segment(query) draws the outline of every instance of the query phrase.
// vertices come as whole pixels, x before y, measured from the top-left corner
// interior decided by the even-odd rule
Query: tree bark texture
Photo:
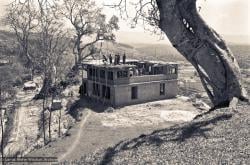
[[[3,122],[4,118],[2,114],[2,109],[0,110],[1,114],[1,120],[0,118],[1,122],[1,135],[2,133],[1,140],[1,160],[3,165],[4,163],[4,129]]]
[[[42,117],[43,131],[44,147],[46,144],[46,128],[45,119],[46,121],[45,117],[46,105],[47,107],[46,103],[46,99],[48,98],[44,97],[43,100],[43,106]]]
[[[51,74],[47,74],[49,75],[45,76],[45,78],[44,78],[42,87],[38,94],[33,98],[37,100],[41,99],[45,99],[43,98],[50,96],[51,93],[50,92],[51,86],[52,88],[52,76]]]
[[[52,113],[50,109],[49,116],[49,140],[51,143],[51,123]]]
[[[59,125],[58,130],[58,136],[61,137],[61,108],[59,111],[59,124],[58,127]]]
[[[235,97],[243,100],[247,99],[247,95],[242,86],[240,69],[235,58],[223,39],[211,28],[206,24],[197,11],[196,0],[157,0],[157,4],[160,12],[160,22],[159,27],[167,36],[172,44],[196,69],[200,77],[202,83],[212,102],[215,107],[228,106],[231,100]]]
[[[3,124],[4,116],[2,112],[2,90],[0,86],[0,111],[1,115],[0,113],[1,127],[1,135],[2,133],[1,140],[1,161],[3,165],[4,165],[5,161],[4,163],[4,125]]]

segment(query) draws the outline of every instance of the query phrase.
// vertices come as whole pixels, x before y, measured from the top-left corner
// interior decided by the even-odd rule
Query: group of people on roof
[[[108,63],[109,61],[109,64],[120,65],[121,63],[121,57],[119,53],[117,54],[116,54],[114,58],[114,63],[113,60],[112,53],[111,55],[110,53],[108,59],[104,54],[103,57],[103,61],[104,63]],[[126,64],[126,55],[125,52],[122,56],[122,64]]]

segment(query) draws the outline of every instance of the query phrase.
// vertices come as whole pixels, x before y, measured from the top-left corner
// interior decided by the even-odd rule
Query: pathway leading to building
[[[84,126],[87,121],[87,120],[91,114],[91,113],[90,109],[87,113],[87,114],[84,118],[83,120],[82,118],[79,128],[79,130],[74,140],[72,145],[70,147],[65,153],[58,157],[58,160],[59,162],[63,160],[74,151],[74,150],[78,145],[81,139],[82,133],[84,132],[83,129]]]
[[[202,111],[193,106],[192,102],[190,102],[188,98],[181,97],[174,99],[147,103],[123,107],[111,113],[99,113],[87,108],[82,109],[81,112],[83,113],[81,121],[76,123],[68,132],[68,136],[59,140],[52,142],[48,145],[29,154],[26,156],[41,156],[45,157],[52,156],[57,156],[60,163],[70,164],[71,163],[81,159],[81,157],[89,154],[115,145],[121,141],[128,139],[135,138],[143,134],[149,134],[156,130],[164,129],[182,122],[192,120],[193,117]]]
[[[16,110],[15,119],[13,125],[13,129],[11,137],[8,142],[7,146],[5,148],[5,153],[8,155],[14,155],[18,153],[22,155],[24,151],[29,150],[29,149],[35,142],[37,138],[38,130],[38,121],[40,117],[40,111],[41,109],[38,101],[36,102],[32,100],[37,91],[30,91],[26,92],[21,88],[17,90],[16,100],[19,104],[19,106]],[[37,77],[33,80],[41,85],[40,84],[40,79],[41,78]]]

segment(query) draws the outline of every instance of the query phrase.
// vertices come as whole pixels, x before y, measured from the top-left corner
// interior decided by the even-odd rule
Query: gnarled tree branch
[[[242,86],[240,69],[238,65],[237,61],[221,36],[206,24],[197,11],[196,0],[152,0],[141,0],[137,0],[140,2],[135,5],[140,9],[137,9],[135,17],[133,19],[136,24],[138,20],[146,20],[147,24],[155,26],[165,33],[172,44],[197,70],[203,85],[208,94],[208,95],[215,107],[228,106],[233,98],[238,98],[242,100],[248,100],[246,92]]]

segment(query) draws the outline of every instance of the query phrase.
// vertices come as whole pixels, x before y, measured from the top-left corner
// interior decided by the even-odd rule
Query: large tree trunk
[[[196,0],[157,0],[157,4],[160,12],[160,28],[167,36],[172,44],[196,69],[199,74],[202,83],[211,100],[215,107],[228,106],[231,100],[235,97],[241,99],[241,100],[246,99],[246,93],[241,84],[241,73],[237,61],[221,37],[211,28],[206,24],[197,12]]]
[[[43,81],[43,84],[41,89],[38,94],[33,98],[37,100],[41,99],[45,99],[44,98],[49,96],[51,95],[50,90],[52,86],[52,77],[51,72],[49,75],[48,73],[45,77]]]
[[[2,114],[2,110],[0,106],[0,110],[1,116],[0,115],[1,127],[1,135],[2,133],[1,140],[1,156],[2,164],[4,164],[4,127],[3,123],[4,117]]]
[[[52,113],[50,109],[49,116],[49,142],[51,142],[51,125]]]
[[[61,108],[59,111],[59,119],[58,132],[58,136],[61,137]]]
[[[43,100],[43,105],[42,116],[42,120],[43,132],[44,146],[46,145],[46,126],[45,122],[46,122],[45,116],[45,112],[47,107],[46,102],[47,102],[46,99],[48,98],[44,97]]]
[[[82,50],[81,52],[81,35],[78,35],[77,37],[76,44],[77,52],[77,56],[75,58],[75,65],[76,65],[80,62]]]
[[[0,116],[1,128],[1,135],[2,133],[1,140],[1,161],[3,165],[4,165],[5,161],[4,163],[4,127],[3,122],[4,124],[3,120],[4,122],[4,116],[2,112],[2,89],[0,86],[0,114],[1,112]]]

